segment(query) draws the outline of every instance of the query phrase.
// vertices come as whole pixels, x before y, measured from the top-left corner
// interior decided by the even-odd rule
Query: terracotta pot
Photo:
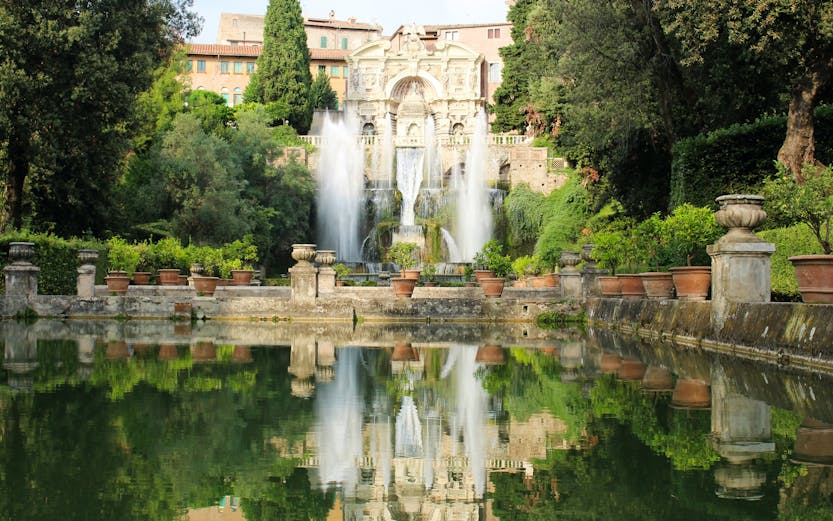
[[[833,303],[833,255],[802,255],[789,258],[793,265],[802,299],[806,303]]]
[[[602,353],[600,361],[600,371],[604,374],[613,374],[617,373],[621,366],[622,360],[620,356],[616,354],[606,353]]]
[[[133,277],[134,283],[137,285],[148,285],[150,282],[151,272],[134,272]]]
[[[622,291],[621,280],[616,276],[600,276],[598,279],[602,296],[610,298],[617,298],[622,296]]]
[[[195,361],[212,361],[216,359],[216,348],[213,342],[197,342],[195,345],[191,346],[191,358]]]
[[[499,345],[486,345],[478,347],[475,360],[486,365],[503,365],[505,362],[505,357],[503,348]]]
[[[517,280],[512,282],[512,287],[521,288],[525,288],[526,286],[526,280]]]
[[[405,278],[419,280],[421,272],[420,270],[412,269],[404,269],[406,270],[401,270],[401,276]]]
[[[117,295],[125,295],[128,289],[130,278],[126,274],[122,275],[114,275],[112,271],[105,279],[108,291]]]
[[[505,279],[501,277],[492,277],[490,278],[481,278],[479,283],[486,297],[497,298],[501,296],[505,283]]]
[[[254,271],[252,270],[231,270],[232,282],[232,286],[241,286],[250,285],[253,277]]]
[[[464,287],[470,288],[471,287],[475,287],[477,282],[467,281],[464,283]]]
[[[542,288],[547,287],[545,278],[542,276],[538,276],[534,277],[531,277],[530,280],[532,283],[532,287],[535,288]]]
[[[833,425],[824,423],[810,418],[805,418],[798,429],[795,442],[793,454],[793,460],[801,463],[805,463],[827,465],[833,465]]]
[[[642,380],[642,388],[647,391],[656,392],[672,391],[674,388],[673,376],[670,370],[661,367],[651,366],[646,369],[646,370]]]
[[[339,287],[344,287],[345,285],[345,281],[343,280],[337,280],[335,283],[336,286]]]
[[[178,275],[178,284],[176,285],[187,286],[188,284],[188,276],[186,275]]]
[[[618,379],[624,381],[641,381],[646,371],[646,365],[639,360],[631,359],[623,359],[618,371]]]
[[[193,277],[194,289],[197,293],[206,296],[213,296],[219,282],[219,278],[213,277],[197,276]]]
[[[616,276],[620,279],[621,285],[621,294],[623,298],[643,298],[645,294],[641,276],[637,274],[626,274]]]
[[[392,277],[390,280],[393,291],[395,296],[401,296],[410,298],[412,295],[418,279],[416,279],[401,277]]]
[[[671,274],[678,299],[693,301],[704,300],[708,297],[711,281],[711,266],[686,266],[684,267],[674,267],[669,270]]]
[[[667,272],[645,272],[640,274],[645,292],[647,298],[656,299],[671,299],[674,295],[674,286],[671,273]]]
[[[493,278],[495,277],[494,273],[490,270],[474,270],[474,274],[476,282],[479,284],[482,278]]]
[[[179,285],[179,269],[159,269],[157,273],[160,285]]]
[[[251,350],[248,345],[235,345],[232,355],[232,361],[239,363],[248,363],[253,360]]]
[[[419,355],[409,342],[396,342],[394,348],[392,358],[393,361],[402,362],[419,361]]]
[[[556,273],[549,273],[544,275],[543,274],[543,278],[545,283],[545,287],[559,287],[560,283],[560,275]]]
[[[424,283],[424,287],[437,287],[438,285],[439,284],[435,281],[427,281]]]
[[[683,409],[709,409],[711,405],[709,386],[703,380],[684,378],[679,378],[673,392],[671,404],[673,407]]]
[[[177,348],[175,344],[160,344],[159,347],[158,360],[172,360],[177,359],[178,355]]]
[[[129,347],[125,341],[112,341],[107,343],[105,357],[109,360],[126,359],[130,357]]]

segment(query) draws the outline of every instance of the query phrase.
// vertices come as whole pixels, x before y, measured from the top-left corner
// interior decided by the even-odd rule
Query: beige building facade
[[[192,90],[209,90],[222,95],[230,106],[234,106],[243,102],[243,94],[256,68],[256,60],[260,53],[260,47],[252,46],[238,46],[214,44],[189,44],[187,52],[186,71],[188,71]]]

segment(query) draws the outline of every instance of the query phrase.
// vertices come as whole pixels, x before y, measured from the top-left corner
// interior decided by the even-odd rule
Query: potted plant
[[[531,270],[535,263],[535,258],[531,256],[521,256],[512,261],[512,270],[516,276],[516,280],[512,285],[516,287],[526,287],[526,277],[530,274]]]
[[[336,286],[345,286],[346,279],[345,278],[350,274],[352,270],[342,263],[339,263],[335,265],[334,264],[333,268],[336,274]]]
[[[388,251],[389,260],[400,267],[400,276],[406,278],[419,278],[419,270],[412,270],[418,264],[417,253],[419,248],[418,244],[411,242],[397,242],[390,247]]]
[[[833,171],[830,167],[822,169],[808,167],[800,177],[791,174],[782,166],[779,174],[765,182],[763,193],[767,200],[766,208],[776,220],[807,224],[817,241],[816,250],[820,254],[794,256],[789,258],[795,270],[800,293],[804,302],[813,303],[833,303],[833,259],[830,235],[830,225],[833,218]]]
[[[602,297],[621,297],[622,293],[621,280],[616,276],[618,267],[622,264],[627,256],[632,253],[629,249],[631,236],[623,231],[618,230],[614,231],[601,231],[593,234],[593,248],[590,254],[591,258],[595,260],[599,268],[610,270],[611,275],[598,277]]]
[[[707,265],[692,265],[694,261],[707,262],[706,246],[717,240],[723,231],[715,219],[713,211],[707,207],[696,207],[687,203],[676,207],[664,221],[662,228],[662,240],[666,244],[673,263],[678,265],[670,269],[677,296],[680,300],[703,300],[707,297],[711,281],[711,267]],[[678,266],[684,262],[686,266]]]
[[[154,263],[157,267],[157,272],[160,285],[179,285],[180,264],[185,256],[183,247],[177,239],[168,237],[160,240],[153,247],[153,255]]]
[[[144,241],[134,244],[133,247],[137,256],[137,261],[136,270],[133,274],[133,278],[136,285],[145,285],[150,284],[151,273],[153,262],[152,248],[148,242]]]
[[[257,246],[253,243],[254,239],[251,234],[247,234],[240,240],[234,241],[223,246],[223,253],[224,257],[230,260],[229,269],[229,274],[232,281],[232,285],[238,286],[243,285],[250,285],[254,272],[254,265],[258,260]]]
[[[436,279],[437,269],[435,264],[431,263],[427,263],[423,265],[422,274],[425,276],[426,280],[424,284],[425,287],[434,287],[438,285]]]
[[[474,287],[475,283],[472,279],[474,274],[475,268],[473,264],[466,264],[463,269],[464,283],[465,287]]]
[[[511,269],[511,261],[509,256],[502,253],[502,246],[495,240],[491,240],[484,245],[483,249],[474,256],[475,264],[483,266],[495,276],[487,277],[481,276],[478,282],[487,297],[500,297],[504,287],[506,276]]]
[[[200,263],[203,268],[202,274],[193,276],[194,289],[199,296],[213,296],[219,283],[221,273],[223,269],[224,261],[221,250],[206,246],[192,249],[192,261]]]
[[[113,237],[107,241],[108,249],[108,274],[105,279],[108,289],[111,293],[122,295],[126,294],[129,285],[130,277],[135,271],[138,260],[138,254],[133,247],[120,237]]]

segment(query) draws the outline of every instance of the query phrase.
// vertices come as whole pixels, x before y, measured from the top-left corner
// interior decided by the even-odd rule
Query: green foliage
[[[175,268],[184,269],[188,268],[190,262],[185,250],[177,238],[164,238],[153,245],[151,249],[152,253],[153,265],[158,269],[171,269]]]
[[[333,266],[333,268],[336,272],[336,276],[338,279],[342,279],[347,276],[351,274],[352,270],[346,266],[342,263],[338,263]]]
[[[397,242],[390,247],[387,254],[390,261],[400,266],[400,269],[410,269],[418,264],[417,254],[419,247],[416,243],[408,242]]]
[[[512,262],[509,256],[503,254],[503,247],[501,243],[496,240],[490,240],[483,246],[482,250],[476,252],[473,258],[474,264],[488,270],[492,271],[496,277],[506,277],[512,268]]]
[[[825,254],[829,255],[833,249],[830,237],[830,225],[833,218],[833,168],[824,168],[819,171],[814,167],[808,167],[802,176],[792,175],[782,167],[779,174],[768,179],[764,185],[763,193],[766,198],[766,208],[772,213],[774,220],[789,224],[802,223],[809,227],[818,244]]]
[[[301,134],[306,133],[311,122],[311,112],[309,94],[312,79],[309,67],[310,57],[300,3],[296,0],[270,0],[265,16],[262,52],[258,58],[255,84],[251,92],[247,89],[247,101],[256,101],[264,103],[277,102],[283,103],[288,109],[287,120]]]
[[[518,254],[530,254],[540,234],[543,225],[546,208],[544,195],[533,191],[525,184],[514,185],[504,202],[504,207],[507,218],[508,230],[507,238],[511,252]]]
[[[599,268],[608,269],[615,275],[618,267],[636,256],[635,244],[633,235],[620,230],[614,231],[602,231],[594,233],[591,237],[593,248],[591,252],[591,257],[598,262]]]
[[[512,260],[512,271],[519,280],[529,275],[534,275],[533,270],[537,269],[535,257],[530,256],[522,256]]]
[[[183,50],[178,50],[163,64],[154,71],[154,80],[150,88],[140,94],[137,100],[137,135],[134,139],[136,150],[143,151],[151,145],[158,135],[170,129],[173,119],[177,113],[184,111],[186,107],[186,96],[185,92],[188,86],[185,82],[188,76],[184,75],[186,54]]]
[[[671,262],[676,265],[684,263],[689,266],[696,260],[703,264],[709,264],[705,249],[707,245],[712,243],[718,239],[722,233],[722,227],[716,223],[713,211],[707,207],[696,207],[687,203],[676,207],[668,217],[663,221],[661,229],[662,242],[668,247],[671,254]]]
[[[309,91],[310,108],[313,110],[317,109],[338,110],[338,99],[337,95],[330,85],[329,77],[324,71],[320,71],[311,85]]]
[[[423,266],[421,271],[423,276],[425,277],[427,281],[434,282],[436,279],[437,269],[435,264],[431,263],[425,263]]]
[[[75,295],[77,291],[77,275],[78,259],[77,254],[79,249],[92,249],[100,251],[97,267],[97,283],[103,283],[103,278],[106,274],[108,263],[107,244],[90,239],[80,239],[76,238],[64,239],[49,233],[34,233],[26,230],[8,232],[0,235],[0,266],[5,266],[8,262],[8,251],[10,242],[33,242],[35,246],[35,256],[31,263],[40,268],[38,279],[38,293],[46,295]],[[0,288],[5,289],[5,279],[0,276]]]
[[[120,237],[113,237],[107,241],[109,266],[108,267],[109,271],[125,271],[129,277],[134,273],[139,262],[139,251]]]
[[[735,193],[757,193],[763,183],[773,172],[773,161],[783,141],[786,127],[786,116],[772,116],[747,124],[738,124],[702,135],[680,140],[675,145],[673,151],[670,204],[672,208],[688,202],[696,206],[711,206],[717,196]],[[815,110],[816,157],[825,163],[833,160],[833,105],[824,105]]]
[[[821,250],[810,228],[802,223],[785,228],[779,228],[757,232],[757,235],[766,241],[775,244],[775,251],[771,257],[771,290],[773,294],[773,299],[777,301],[801,301],[794,269],[788,258],[796,255],[819,254]]]
[[[258,262],[258,254],[257,247],[254,243],[254,238],[251,234],[247,234],[242,238],[226,244],[222,246],[222,253],[224,258],[233,261],[237,261],[242,267],[234,269],[253,269],[253,265]]]
[[[578,238],[588,214],[587,199],[587,193],[581,185],[577,173],[572,172],[568,181],[563,187],[552,192],[545,200],[543,227],[535,246],[535,255],[548,265],[553,266],[558,263],[561,251],[568,249],[577,242]]]

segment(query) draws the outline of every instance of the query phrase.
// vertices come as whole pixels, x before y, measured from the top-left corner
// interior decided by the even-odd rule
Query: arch
[[[394,99],[394,92],[397,87],[402,88],[402,82],[406,86],[417,78],[424,80],[419,82],[426,87],[430,86],[435,94],[434,98],[441,98],[445,96],[441,83],[432,75],[420,70],[415,75],[406,70],[400,72],[388,81],[385,87],[385,94],[388,99]]]
[[[362,129],[361,134],[371,136],[376,134],[376,130],[374,125],[371,123],[365,123],[362,127]]]

